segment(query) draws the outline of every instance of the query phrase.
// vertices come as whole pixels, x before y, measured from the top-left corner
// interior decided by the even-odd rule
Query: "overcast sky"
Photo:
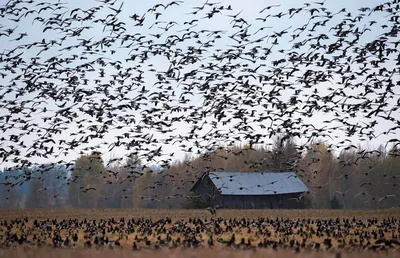
[[[206,14],[200,12],[195,16],[189,13],[194,11],[193,7],[202,5],[204,1],[192,0],[176,5],[162,12],[156,21],[177,21],[176,25],[162,35],[160,39],[150,36],[163,32],[156,26],[165,26],[165,22],[151,27],[155,20],[154,14],[146,13],[146,21],[142,27],[133,26],[130,16],[137,14],[141,16],[160,1],[123,1],[122,9],[119,20],[126,23],[126,33],[131,34],[139,33],[148,37],[156,42],[163,42],[165,38],[174,32],[188,28],[182,23],[195,19],[200,20],[194,30],[199,31],[203,29],[226,31],[226,35],[231,35],[232,28],[231,17],[217,13],[213,19],[202,19]],[[287,29],[291,32],[296,28],[307,23],[310,18],[310,13],[302,13],[290,19],[286,16],[272,19],[265,23],[255,18],[264,17],[269,12],[259,13],[264,7],[271,5],[281,5],[273,8],[269,11],[275,13],[286,12],[290,8],[304,6],[305,1],[266,1],[256,0],[252,1],[226,0],[208,2],[221,2],[217,5],[232,6],[231,16],[237,14],[252,25],[248,28],[250,33],[258,33],[261,37]],[[13,49],[17,45],[32,43],[43,39],[47,41],[60,38],[56,31],[48,30],[43,33],[43,26],[37,21],[32,24],[32,19],[37,15],[32,15],[16,24],[6,18],[0,18],[0,24],[7,28],[13,28],[18,25],[12,37],[0,37],[0,49],[5,51]],[[361,1],[327,0],[324,6],[334,14],[346,7],[346,12],[357,13],[360,7],[373,7],[383,1]],[[81,147],[93,146],[102,142],[108,142],[100,150],[106,154],[102,157],[107,160],[111,157],[123,155],[127,153],[123,148],[115,148],[110,152],[106,149],[117,137],[131,128],[132,124],[126,128],[119,130],[112,130],[102,139],[91,142]],[[59,55],[65,56],[82,55],[81,50],[59,51],[59,49],[79,41],[75,38],[67,38],[61,47],[55,47],[49,51],[40,54],[42,60]],[[168,134],[162,134],[156,130],[148,132],[161,140],[170,135],[187,135],[193,124],[183,122],[175,124],[175,131]],[[93,27],[79,37],[85,39],[99,40],[109,33],[100,26],[89,22],[82,25]],[[108,52],[102,57],[108,57],[110,61],[122,60],[123,66],[137,64],[124,62],[129,56],[130,49],[117,48],[114,55]],[[154,65],[148,68],[144,63],[144,70],[153,68],[157,70],[167,71],[170,64],[166,58],[158,57],[153,57],[146,63]],[[305,123],[310,123],[317,127],[327,126],[322,122],[333,118],[333,114],[316,113],[311,118],[304,118]],[[230,48],[235,42],[225,35],[203,56],[212,56],[214,50]],[[90,0],[72,1],[64,0],[69,9],[80,8],[87,9],[95,5],[99,6],[99,2]],[[163,153],[173,153],[173,159],[182,159],[186,153],[177,145],[163,145]],[[66,129],[61,135],[57,135],[55,140],[65,139],[71,140],[70,134],[79,130],[74,123],[66,124]],[[44,159],[35,159],[36,162],[43,162],[56,161],[61,158],[66,161],[75,159],[79,154],[80,150],[78,149],[63,157]],[[146,86],[151,92],[157,90],[152,86],[157,80],[153,73],[145,72],[143,74]],[[395,123],[378,119],[379,123],[376,127],[376,135],[387,130],[395,125]],[[61,101],[57,103],[48,99],[46,102],[41,101],[38,106],[50,110],[47,115],[51,117],[51,110],[56,110]],[[371,147],[376,147],[397,135],[394,134],[381,136],[370,142]],[[39,48],[23,49],[23,57],[26,61],[37,55]],[[368,33],[361,39],[361,43],[373,40],[381,31],[375,30]],[[330,135],[333,139],[326,137],[329,143],[339,142],[344,139],[340,132],[334,132]],[[190,100],[190,105],[201,106],[204,100],[200,95],[194,95]],[[286,41],[281,40],[277,49],[289,49],[292,45],[289,34]],[[21,138],[28,147],[35,139],[36,135],[25,135]],[[322,83],[318,93],[323,95],[327,87],[335,87],[335,81],[333,85],[329,83]],[[370,122],[361,116],[347,119],[352,123]],[[43,114],[37,114],[29,119],[42,125]],[[370,20],[374,20],[380,23],[385,23],[385,17],[372,14]],[[209,60],[205,59],[200,63],[186,67],[186,70],[198,68],[202,64],[207,64]],[[106,16],[112,11],[106,7],[95,16],[100,17]],[[3,137],[7,138],[19,131],[13,128],[4,133]],[[271,66],[269,62],[280,56],[276,50],[265,63]],[[11,39],[16,38],[23,32],[27,32],[27,36],[19,41],[11,41]],[[348,94],[356,94],[363,91],[363,89],[346,89]],[[98,77],[98,71],[86,74],[88,79],[94,79]],[[181,44],[182,49],[191,45],[197,39],[193,39]],[[220,129],[227,133],[231,129],[229,124],[225,126],[219,125]],[[291,91],[283,92],[281,97],[288,100],[291,95]],[[176,93],[178,97],[183,87],[179,84],[175,84]],[[255,113],[261,115],[265,110],[261,107],[255,107]],[[35,95],[21,96],[18,101],[25,99],[35,99]],[[112,71],[106,71],[106,76],[103,80],[110,80]],[[4,108],[0,108],[0,113],[3,117],[9,112]],[[3,85],[9,84],[9,77],[0,80]],[[3,140],[1,144],[3,148],[10,144],[17,145]],[[358,136],[351,137],[354,145],[359,142]],[[118,1],[113,5],[117,10],[121,5],[122,1]],[[12,166],[12,162],[2,163],[1,167]],[[329,35],[328,27],[320,32]],[[212,127],[205,125],[204,134]],[[261,133],[267,133],[261,128],[254,128]],[[399,112],[391,114],[399,120]],[[265,26],[271,27],[260,32],[259,29]],[[94,87],[94,82],[90,81],[88,87]],[[100,98],[94,98],[92,102],[100,102]],[[4,93],[5,87],[1,86],[0,92]],[[257,68],[258,63],[249,65]],[[398,86],[394,91],[399,94]],[[138,94],[134,91],[131,98]],[[9,1],[0,1],[2,5]],[[398,99],[393,99],[392,106]],[[79,120],[89,118],[82,116]],[[331,24],[337,23],[334,18]],[[159,146],[148,146],[153,149]],[[138,113],[136,118],[141,119]],[[163,1],[164,5],[169,1]],[[5,124],[4,119],[0,123]],[[90,122],[84,123],[89,126]]]

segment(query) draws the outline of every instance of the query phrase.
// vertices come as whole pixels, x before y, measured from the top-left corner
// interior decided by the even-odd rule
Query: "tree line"
[[[51,208],[64,207],[87,208],[189,208],[198,207],[190,190],[195,182],[205,173],[215,171],[246,172],[277,172],[294,171],[310,190],[302,200],[307,208],[322,208],[371,209],[396,207],[400,206],[400,190],[398,186],[400,175],[400,150],[396,148],[388,150],[382,146],[376,150],[369,150],[360,146],[350,145],[337,155],[332,146],[321,141],[313,142],[303,146],[298,145],[291,139],[277,137],[273,144],[255,148],[249,145],[221,147],[200,156],[186,155],[182,160],[173,162],[164,169],[143,166],[141,160],[135,155],[131,155],[123,162],[105,165],[100,153],[95,152],[80,156],[72,167],[61,165],[52,165],[30,168],[23,171],[6,169],[0,175],[1,208]],[[10,173],[21,175],[21,180],[29,175],[29,181],[22,184],[17,177],[12,178]],[[39,173],[40,177],[34,177]]]

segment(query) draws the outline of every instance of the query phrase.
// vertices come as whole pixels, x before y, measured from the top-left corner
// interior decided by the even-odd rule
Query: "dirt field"
[[[147,258],[165,258],[169,257],[178,258],[245,258],[328,258],[355,258],[359,257],[366,258],[376,258],[383,257],[394,258],[399,257],[399,252],[394,252],[386,254],[381,253],[359,252],[318,252],[311,252],[295,253],[287,251],[260,250],[254,251],[242,251],[221,249],[219,250],[204,249],[188,250],[171,250],[149,251],[132,252],[131,250],[97,250],[93,249],[89,250],[51,249],[45,249],[25,250],[21,249],[15,250],[0,250],[0,257],[9,258],[82,258],[104,258],[115,257],[124,258],[128,257]]]
[[[212,218],[206,209],[196,210],[176,210],[154,209],[35,209],[13,210],[0,210],[0,220],[27,217],[33,219],[39,219],[54,218],[58,219],[75,218],[81,219],[86,218],[107,219],[112,217],[116,218],[123,217],[128,218],[141,217],[155,219],[167,217],[174,219],[187,219],[191,217]],[[395,217],[400,218],[400,208],[395,209],[379,210],[232,210],[224,209],[218,210],[217,216],[228,218],[240,218],[245,217],[251,219],[259,217],[280,217],[293,219],[302,218],[317,218],[321,219],[334,218],[351,218],[355,216],[360,219],[365,219],[373,217],[380,219],[391,217]]]
[[[358,210],[219,210],[214,218],[205,210],[142,210],[121,209],[89,210],[66,209],[38,210],[0,210],[0,257],[48,257],[67,258],[94,257],[98,258],[115,256],[122,257],[203,257],[215,256],[220,257],[358,257],[400,257],[400,209],[380,210],[376,211]],[[77,239],[72,240],[75,233]],[[103,241],[105,235],[107,240]]]

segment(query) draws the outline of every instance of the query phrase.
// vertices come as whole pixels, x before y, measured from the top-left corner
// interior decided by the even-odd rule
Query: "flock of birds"
[[[306,140],[303,147],[317,139],[331,140],[330,149],[356,150],[357,146],[349,138],[365,141],[386,137],[383,144],[396,150],[400,147],[399,93],[400,41],[399,36],[400,18],[400,4],[398,0],[388,1],[373,7],[363,7],[351,12],[345,8],[334,11],[328,9],[325,2],[309,2],[283,11],[278,4],[261,9],[257,17],[247,18],[232,6],[208,0],[180,17],[182,21],[167,19],[175,15],[185,3],[180,1],[154,5],[143,13],[136,13],[123,2],[116,0],[95,1],[91,8],[71,8],[69,4],[60,1],[49,3],[30,0],[11,0],[0,8],[0,41],[3,48],[0,52],[0,163],[17,169],[39,164],[38,160],[58,160],[52,163],[74,166],[74,159],[64,160],[72,154],[83,154],[95,151],[126,151],[137,156],[145,162],[140,171],[155,163],[163,170],[170,166],[174,153],[165,151],[169,146],[208,159],[208,154],[222,146],[231,146],[246,141],[250,149],[267,144],[269,139],[282,134],[282,143],[289,139]],[[42,166],[43,170],[34,175],[28,172],[0,183],[12,187],[43,176],[49,166]],[[105,223],[64,221],[54,222],[56,226],[65,223],[89,224],[96,229]],[[359,151],[361,159],[379,151]],[[23,31],[24,27],[31,25],[41,33]],[[195,220],[199,230],[203,230],[203,222]],[[125,157],[111,158],[110,163],[120,161]],[[176,231],[185,228],[185,224],[177,224]],[[322,117],[322,128],[314,123]],[[228,27],[218,28],[226,19]],[[298,26],[299,17],[307,22]],[[22,240],[8,237],[7,242]],[[149,223],[141,222],[147,231]],[[250,222],[261,227],[263,222]],[[325,226],[330,222],[321,222],[320,228]],[[289,26],[280,28],[280,21]],[[395,150],[391,155],[400,156]]]
[[[168,217],[153,221],[152,219],[138,218],[127,219],[123,218],[97,219],[58,219],[33,220],[26,217],[12,220],[0,222],[0,248],[6,248],[22,246],[27,247],[84,248],[130,248],[134,251],[146,249],[150,250],[186,248],[224,248],[254,250],[259,249],[290,250],[297,253],[311,250],[322,251],[361,251],[359,250],[378,252],[400,251],[400,242],[398,229],[400,225],[397,218],[388,218],[380,220],[374,217],[364,220],[354,218],[318,219],[307,219],[259,218],[255,219],[241,218],[235,218],[227,219],[222,217],[202,218],[194,218],[174,220]]]

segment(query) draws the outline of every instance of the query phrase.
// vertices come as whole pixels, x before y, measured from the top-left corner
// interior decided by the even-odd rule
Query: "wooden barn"
[[[225,208],[240,209],[292,209],[305,207],[302,198],[300,202],[297,198],[302,194],[309,191],[302,181],[298,178],[294,172],[284,172],[280,173],[270,172],[211,172],[209,173],[204,173],[202,177],[196,182],[191,189],[196,195],[200,195],[206,201],[212,205],[220,205]]]

